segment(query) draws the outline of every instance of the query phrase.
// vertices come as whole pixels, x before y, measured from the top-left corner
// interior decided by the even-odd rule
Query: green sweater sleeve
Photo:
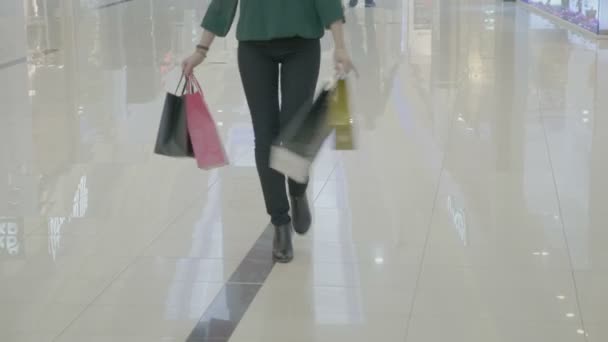
[[[234,20],[238,4],[238,0],[213,0],[208,8],[201,25],[204,29],[220,37],[225,37],[228,33]]]
[[[315,0],[317,10],[323,26],[327,28],[336,21],[345,20],[343,7],[340,0]]]

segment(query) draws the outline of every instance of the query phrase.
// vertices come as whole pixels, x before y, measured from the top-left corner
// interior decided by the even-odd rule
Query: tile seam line
[[[437,201],[440,190],[449,148],[452,138],[454,123],[454,117],[456,113],[452,113],[450,116],[448,132],[448,136],[444,145],[445,147],[445,151],[441,161],[441,165],[437,180],[437,184],[433,198],[432,210],[430,212],[427,231],[420,261],[413,293],[414,293],[410,306],[409,315],[408,313],[405,331],[405,337],[404,342],[408,342],[410,335],[410,331],[412,319],[414,316],[414,310],[416,302],[422,273],[427,252],[428,245],[432,228],[434,214],[437,208]]]
[[[64,335],[73,324],[81,317],[83,313],[87,311],[108,289],[118,279],[138,260],[141,255],[137,255],[113,277],[109,283],[79,312],[77,316],[68,323],[52,340],[54,342]],[[157,241],[159,237],[171,227],[182,216],[188,211],[194,207],[195,203],[203,197],[204,193],[199,196],[189,205],[185,206],[185,208],[170,219],[162,230],[141,250],[144,251],[155,242]],[[207,192],[214,187],[219,181],[219,177],[207,188]],[[224,281],[219,283],[225,283]]]
[[[577,282],[575,272],[570,245],[566,231],[566,226],[564,219],[562,204],[555,172],[553,160],[546,127],[546,119],[541,116],[540,121],[542,127],[548,159],[551,168],[551,172],[555,195],[557,200],[559,216],[560,216],[560,222],[562,234],[567,250],[571,276],[576,298],[576,304],[580,317],[579,321],[584,332],[583,336],[585,341],[589,341],[587,335],[587,331],[580,299],[579,291]]]
[[[336,171],[337,167],[337,165],[333,165],[335,166],[332,169],[332,170],[325,180],[323,185],[319,191],[318,194],[315,195],[313,199],[313,207],[321,195],[323,191],[326,187],[329,182]]]

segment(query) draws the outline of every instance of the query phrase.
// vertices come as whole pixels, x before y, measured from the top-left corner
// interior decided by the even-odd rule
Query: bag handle
[[[194,75],[190,75],[189,77],[188,75],[188,80],[192,87],[192,90],[198,90],[198,92],[202,95],[203,95],[202,88],[200,85],[200,84]]]
[[[182,76],[181,76],[178,84],[175,91],[176,96],[178,94],[178,90],[181,84],[184,80],[186,77],[186,81],[184,85],[184,86],[180,95],[184,95],[186,93],[186,89],[188,85],[188,81],[186,76],[183,73]]]

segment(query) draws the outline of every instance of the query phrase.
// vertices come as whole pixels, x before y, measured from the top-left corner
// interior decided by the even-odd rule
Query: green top
[[[241,41],[259,41],[283,38],[299,37],[311,39],[322,38],[325,29],[335,22],[344,19],[343,7],[340,0],[240,0],[240,16],[237,29],[237,39]],[[221,37],[227,36],[235,16],[239,0],[213,0],[208,9],[201,26],[205,29]]]

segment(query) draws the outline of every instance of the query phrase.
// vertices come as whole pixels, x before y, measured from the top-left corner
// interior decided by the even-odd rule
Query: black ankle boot
[[[273,243],[273,260],[280,263],[289,263],[293,258],[292,233],[292,224],[290,223],[288,224],[279,226],[275,226],[275,231]]]
[[[306,195],[297,197],[293,196],[291,198],[292,216],[294,229],[297,233],[302,235],[307,233],[310,228],[312,221],[311,213],[307,197]]]

